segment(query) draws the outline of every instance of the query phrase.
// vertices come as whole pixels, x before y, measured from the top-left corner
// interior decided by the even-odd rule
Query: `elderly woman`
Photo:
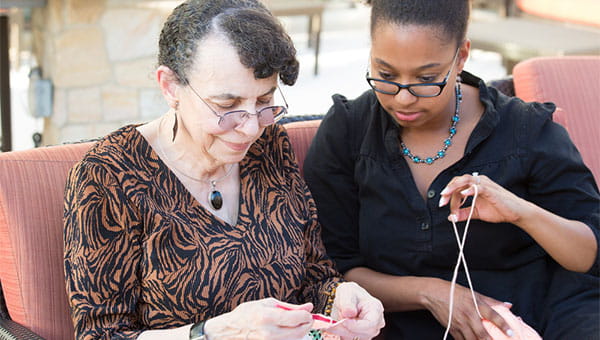
[[[77,339],[300,339],[314,333],[311,313],[331,313],[335,319],[347,319],[331,331],[345,339],[368,339],[374,337],[383,325],[382,304],[355,283],[343,282],[323,248],[314,202],[299,172],[287,135],[282,127],[274,124],[286,111],[285,101],[278,85],[278,79],[291,86],[297,78],[298,64],[291,40],[273,16],[257,0],[199,0],[185,2],[176,8],[165,24],[160,37],[159,66],[156,72],[157,81],[171,109],[161,117],[144,125],[123,127],[100,140],[71,171],[68,180],[65,205],[65,268],[68,292]]]

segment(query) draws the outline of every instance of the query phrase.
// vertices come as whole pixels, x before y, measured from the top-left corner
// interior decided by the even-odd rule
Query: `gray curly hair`
[[[291,39],[279,22],[259,0],[188,0],[176,7],[167,19],[160,34],[158,63],[168,67],[174,72],[179,82],[186,85],[189,83],[188,74],[192,66],[194,57],[198,50],[202,48],[202,42],[208,34],[215,33],[224,34],[236,50],[243,65],[254,71],[254,76],[258,79],[267,78],[277,73],[282,82],[287,85],[293,85],[297,78],[299,70],[299,64],[296,58],[296,50]]]

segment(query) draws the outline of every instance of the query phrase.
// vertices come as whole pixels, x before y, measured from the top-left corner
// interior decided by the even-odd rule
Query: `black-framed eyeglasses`
[[[225,112],[220,114],[213,109],[198,93],[189,83],[188,85],[195,95],[219,118],[218,125],[225,130],[230,130],[242,124],[252,115],[257,115],[259,126],[264,127],[273,124],[281,119],[287,112],[288,108],[288,104],[279,86],[277,87],[283,99],[285,106],[276,105],[274,106],[268,106],[261,109],[254,113],[244,110],[236,110]]]
[[[423,83],[407,84],[406,85],[391,81],[370,77],[369,69],[367,70],[366,79],[372,89],[383,94],[396,95],[403,89],[407,89],[411,94],[417,97],[435,97],[440,95],[447,83],[449,77],[453,69],[460,49],[457,50],[453,59],[451,67],[442,82]]]

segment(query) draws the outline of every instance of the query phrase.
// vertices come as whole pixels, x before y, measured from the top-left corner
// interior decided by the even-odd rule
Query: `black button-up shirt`
[[[335,94],[334,104],[324,119],[307,155],[304,165],[305,177],[316,201],[323,230],[323,238],[328,251],[342,272],[361,265],[391,275],[426,276],[450,280],[459,250],[448,218],[449,206],[438,208],[439,193],[454,176],[475,172],[485,175],[517,195],[563,217],[581,221],[588,225],[600,240],[599,215],[600,203],[597,185],[564,128],[551,121],[554,104],[525,103],[519,99],[505,96],[464,71],[462,77],[464,83],[478,87],[485,112],[470,136],[463,157],[436,177],[427,192],[426,201],[419,193],[399,144],[400,126],[382,109],[371,89],[353,101]],[[472,220],[465,246],[465,254],[476,291],[502,301],[511,301],[514,305],[512,311],[535,328],[540,329],[550,284],[557,270],[562,270],[530,236],[518,227],[507,223],[490,223]],[[444,331],[431,314],[425,311],[387,314],[387,328],[395,334],[392,338],[423,339],[440,338]],[[581,274],[597,283],[598,258],[588,274]],[[465,286],[464,275],[459,275],[459,282]],[[570,290],[569,284],[561,285],[563,291]]]

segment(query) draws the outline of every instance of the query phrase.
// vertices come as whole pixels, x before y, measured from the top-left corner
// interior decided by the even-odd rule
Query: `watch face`
[[[191,327],[190,332],[189,339],[192,340],[206,340],[204,332],[204,320],[200,322],[196,323]]]

